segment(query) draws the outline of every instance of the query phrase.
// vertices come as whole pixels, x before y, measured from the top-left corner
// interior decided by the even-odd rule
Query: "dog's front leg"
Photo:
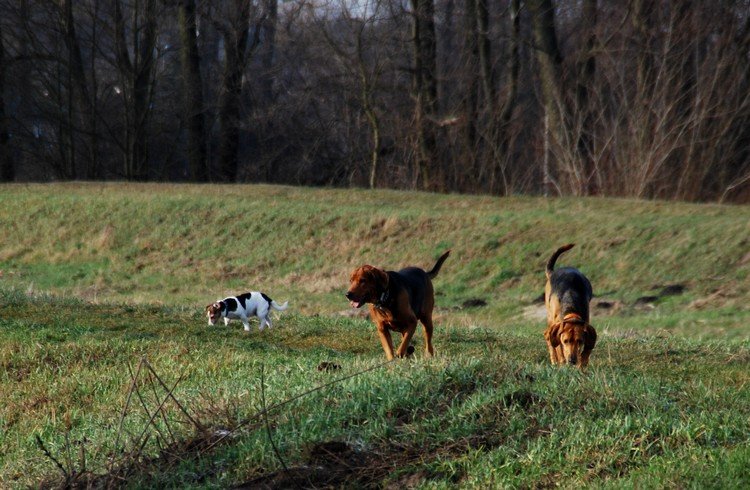
[[[547,344],[551,365],[552,363],[553,365],[557,364],[557,358],[555,350],[555,348],[551,346],[551,345],[548,341]]]
[[[245,331],[248,332],[250,331],[250,326],[248,318],[245,316],[241,317],[241,318],[244,328]],[[261,326],[262,328],[262,323]]]
[[[396,353],[398,357],[405,357],[412,338],[415,332],[417,324],[416,316],[408,325],[402,333],[402,340]]]
[[[223,317],[225,318],[223,319],[226,327],[227,326],[228,326],[230,321],[231,320],[227,317]]]
[[[386,356],[389,361],[394,358],[394,349],[391,334],[389,330],[387,325],[383,324],[378,324],[377,329],[381,344],[385,352]]]

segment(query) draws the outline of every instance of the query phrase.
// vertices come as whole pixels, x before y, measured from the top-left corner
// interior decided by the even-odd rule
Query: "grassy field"
[[[131,487],[420,487],[529,488],[534,487],[745,488],[750,482],[750,208],[602,199],[495,198],[382,191],[312,189],[266,186],[209,186],[69,184],[0,186],[0,400],[0,488],[119,482]],[[394,269],[407,264],[428,267],[448,247],[453,251],[437,279],[436,358],[403,360],[386,365],[372,325],[364,319],[341,315],[349,306],[343,297],[351,268],[366,263]],[[577,243],[558,263],[577,266],[590,277],[596,293],[592,322],[600,334],[588,372],[549,367],[542,335],[544,311],[536,300],[544,287],[543,263],[558,245]],[[292,305],[271,331],[244,333],[240,325],[207,328],[201,308],[218,297],[256,288]],[[335,364],[336,369],[318,370],[322,362]],[[422,334],[414,336],[421,353]]]

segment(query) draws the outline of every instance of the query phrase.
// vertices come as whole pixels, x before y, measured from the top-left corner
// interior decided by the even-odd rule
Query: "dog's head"
[[[578,321],[564,321],[554,325],[545,332],[545,337],[552,347],[557,347],[562,346],[564,356],[566,363],[573,365],[579,365],[582,359],[583,354],[592,351],[596,343],[597,335],[595,330],[591,325]]]
[[[382,270],[369,265],[364,265],[354,270],[351,275],[349,288],[345,296],[349,300],[352,307],[359,308],[368,303],[373,303],[377,301],[380,295],[388,287],[388,276],[386,272]]]
[[[223,302],[218,301],[211,304],[207,305],[205,309],[208,320],[208,325],[215,325],[216,321],[220,319],[222,313],[223,307]]]

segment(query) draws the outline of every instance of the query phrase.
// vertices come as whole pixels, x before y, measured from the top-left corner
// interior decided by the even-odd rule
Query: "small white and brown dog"
[[[270,318],[270,313],[272,308],[279,311],[287,310],[288,305],[288,301],[281,305],[277,303],[268,296],[261,292],[254,291],[241,294],[237,296],[230,296],[206,306],[206,311],[209,325],[214,325],[222,317],[226,326],[231,319],[238,319],[242,321],[245,331],[250,331],[249,318],[256,316],[260,319],[259,330],[264,330],[266,324],[270,329],[272,325]]]

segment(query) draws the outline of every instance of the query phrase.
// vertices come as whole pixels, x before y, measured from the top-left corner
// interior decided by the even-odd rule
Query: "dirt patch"
[[[680,295],[684,293],[687,289],[685,285],[681,284],[672,284],[661,287],[661,291],[659,293],[659,297],[671,296],[676,295]]]
[[[459,311],[469,309],[485,307],[488,304],[486,300],[479,298],[471,298],[464,301],[459,305],[449,307],[444,309],[451,311]],[[439,293],[435,296],[442,296]]]
[[[522,313],[523,317],[530,320],[539,321],[544,321],[547,317],[546,308],[544,304],[538,305],[539,304],[535,304],[524,307]]]
[[[619,300],[603,299],[597,299],[592,302],[592,306],[594,310],[596,310],[597,314],[614,314],[621,310],[624,306],[623,302]]]
[[[654,303],[659,300],[659,296],[651,295],[643,296],[636,299],[634,303],[634,307],[649,308],[653,308],[655,307]]]
[[[468,308],[477,308],[487,306],[487,302],[483,299],[479,298],[472,298],[465,301],[461,304],[461,308],[465,309]]]
[[[510,407],[516,405],[522,408],[526,408],[540,401],[540,397],[537,395],[527,390],[520,390],[515,392],[507,394],[503,399],[503,402],[506,407]]]
[[[277,471],[256,477],[236,487],[238,489],[323,488],[378,488],[380,483],[394,468],[394,461],[373,452],[358,448],[345,442],[334,441],[313,444],[305,452],[306,464]]]
[[[729,287],[722,287],[713,291],[705,297],[696,299],[690,303],[688,307],[691,309],[700,310],[710,308],[724,307],[734,303],[738,296],[733,285]]]

